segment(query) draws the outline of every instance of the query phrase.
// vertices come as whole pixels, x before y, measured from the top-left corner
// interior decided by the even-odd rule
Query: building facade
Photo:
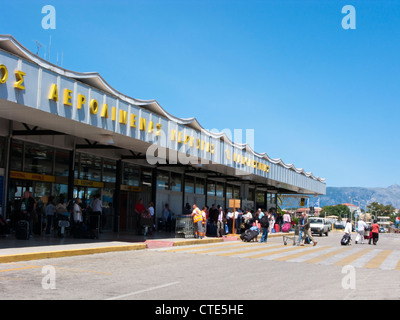
[[[154,100],[140,100],[131,98],[115,90],[98,73],[79,73],[60,68],[36,56],[10,36],[0,36],[0,203],[4,214],[8,217],[12,216],[13,203],[21,198],[25,191],[30,191],[35,198],[44,202],[49,195],[59,197],[63,195],[69,200],[80,196],[86,204],[94,194],[101,194],[106,220],[105,229],[117,231],[134,229],[133,205],[142,199],[145,205],[154,201],[156,216],[161,217],[164,205],[168,203],[175,214],[180,216],[186,203],[202,206],[215,204],[227,208],[229,199],[241,199],[243,209],[265,208],[276,207],[277,194],[301,194],[324,195],[326,191],[325,180],[285,163],[280,159],[272,159],[265,153],[257,153],[247,144],[236,144],[224,133],[206,131],[195,118],[182,119],[169,114]]]

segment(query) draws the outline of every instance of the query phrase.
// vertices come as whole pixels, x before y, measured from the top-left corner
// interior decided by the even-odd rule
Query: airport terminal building
[[[257,153],[247,144],[238,144],[225,134],[205,130],[195,118],[182,119],[169,114],[154,100],[138,100],[127,96],[114,89],[97,73],[81,73],[67,70],[52,64],[29,51],[11,36],[0,34],[0,203],[4,216],[11,217],[13,203],[22,197],[25,190],[31,191],[36,199],[43,200],[50,195],[57,197],[63,194],[68,199],[79,197],[86,202],[95,194],[100,194],[108,217],[105,229],[116,232],[133,230],[133,206],[141,198],[146,206],[150,202],[154,202],[156,216],[160,217],[166,202],[177,216],[181,214],[186,203],[196,203],[199,207],[214,204],[227,208],[229,199],[241,199],[242,207],[250,209],[276,207],[278,194],[309,195],[324,195],[326,191],[325,180],[292,165],[286,164],[280,159],[270,159],[266,153]]]

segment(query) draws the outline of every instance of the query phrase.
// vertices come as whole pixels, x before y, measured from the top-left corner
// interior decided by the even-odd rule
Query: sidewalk
[[[240,240],[239,236],[235,237],[226,237],[221,238],[209,237],[202,239],[190,239],[176,238],[174,233],[156,232],[151,236],[146,237],[129,233],[114,233],[100,233],[100,239],[76,239],[67,237],[63,239],[54,237],[44,236],[34,236],[28,240],[16,240],[14,233],[6,237],[0,238],[0,263],[6,263],[47,259],[73,256],[94,254],[110,252],[123,251],[140,250],[165,247],[192,245],[223,242],[228,241],[236,241]],[[282,237],[284,233],[274,233],[267,237]]]

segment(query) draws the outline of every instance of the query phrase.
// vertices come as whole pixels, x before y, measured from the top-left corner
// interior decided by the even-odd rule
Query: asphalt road
[[[309,299],[344,299],[400,299],[400,235],[390,234],[380,235],[380,240],[377,246],[365,244],[348,247],[340,246],[341,233],[332,232],[328,237],[315,236],[319,245],[302,247],[284,246],[281,238],[270,239],[268,244],[232,242],[194,246],[110,253],[7,264],[0,264],[0,286],[3,300],[152,300],[254,300],[286,299],[290,300]]]

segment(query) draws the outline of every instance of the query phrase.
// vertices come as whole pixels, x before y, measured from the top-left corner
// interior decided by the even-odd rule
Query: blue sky
[[[400,112],[400,1],[272,0],[220,0],[60,1],[13,0],[1,2],[4,13],[0,22],[0,34],[10,34],[31,51],[36,52],[36,39],[48,48],[50,35],[52,39],[50,61],[56,64],[57,52],[60,64],[63,54],[63,68],[81,72],[98,71],[108,83],[121,92],[136,99],[156,99],[163,108],[173,115],[184,118],[196,117],[206,129],[255,129],[255,149],[327,179],[327,186],[384,187],[400,182],[400,136],[399,132]],[[342,29],[342,7],[350,4],[356,8],[356,30]],[[56,10],[56,30],[42,29],[43,5],[53,5]]]

